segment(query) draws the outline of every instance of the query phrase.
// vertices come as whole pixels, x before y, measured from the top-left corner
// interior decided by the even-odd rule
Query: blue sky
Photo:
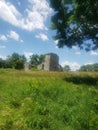
[[[0,57],[2,58],[6,58],[6,56],[10,55],[14,52],[16,52],[20,54],[24,54],[27,58],[31,55],[34,54],[44,54],[52,52],[52,53],[56,53],[59,57],[59,61],[62,66],[66,65],[70,66],[72,70],[74,70],[78,69],[81,65],[86,64],[98,63],[98,50],[94,51],[86,52],[76,47],[71,48],[73,49],[69,49],[66,47],[59,49],[56,45],[57,41],[53,41],[52,36],[56,34],[55,33],[54,31],[50,29],[50,18],[53,13],[53,10],[49,7],[49,3],[48,0],[0,0]]]

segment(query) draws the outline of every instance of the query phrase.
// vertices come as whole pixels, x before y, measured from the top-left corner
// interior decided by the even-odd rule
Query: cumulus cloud
[[[56,45],[57,47],[58,43],[58,40],[55,40],[54,42]]]
[[[35,37],[40,39],[44,41],[48,41],[49,40],[46,34],[42,33],[39,34],[35,36]]]
[[[5,1],[6,0],[1,0],[0,3],[0,18],[4,20],[13,25],[18,26],[19,26],[19,23],[18,19],[21,15],[14,6],[10,3]]]
[[[58,45],[58,40],[55,40],[54,42],[56,45],[56,47],[54,48],[58,49],[59,48]]]
[[[71,70],[74,71],[79,69],[80,67],[80,66],[77,62],[73,62],[65,61],[61,63],[61,66],[64,67],[66,65],[70,66]]]
[[[98,56],[98,52],[92,50],[91,52],[90,50],[90,55],[93,56]]]
[[[52,11],[52,10],[49,6],[48,2],[45,0],[28,0],[32,5],[32,11],[36,11],[45,18],[47,18],[47,17]]]
[[[25,13],[26,13],[24,17],[16,8],[13,4],[4,0],[0,0],[0,18],[9,23],[20,28],[30,31],[32,31],[36,29],[46,29],[45,22],[47,18],[52,11],[52,10],[49,6],[48,2],[45,1],[47,0],[28,0],[29,6],[31,8],[24,9],[26,10]]]
[[[10,31],[9,32],[9,33],[5,35],[0,35],[0,41],[7,41],[9,37],[10,38],[13,39],[22,43],[25,42],[21,39],[20,38],[19,34],[12,30]]]
[[[7,37],[4,35],[0,35],[0,40],[3,41],[7,41]]]
[[[83,65],[91,65],[95,63],[91,61],[90,61],[88,62],[87,62]]]
[[[32,52],[24,52],[25,57],[29,60],[30,56],[34,55],[33,54]]]
[[[10,31],[8,35],[7,34],[8,37],[17,41],[19,41],[20,36],[19,35],[19,34],[14,31]]]
[[[78,47],[76,46],[72,46],[72,49],[77,50],[78,50]]]
[[[2,55],[0,55],[0,59],[1,58],[4,60],[6,60],[7,57]]]

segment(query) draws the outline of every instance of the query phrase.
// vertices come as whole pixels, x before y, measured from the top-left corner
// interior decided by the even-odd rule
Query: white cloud
[[[35,37],[43,40],[44,41],[48,41],[49,40],[46,34],[41,33],[35,36]]]
[[[72,46],[72,49],[77,50],[78,50],[78,47],[76,46]]]
[[[52,10],[49,6],[48,2],[45,0],[28,0],[32,5],[32,11],[36,11],[45,18],[47,18],[47,17],[52,11]]]
[[[14,31],[8,31],[10,32],[6,35],[0,35],[0,40],[3,41],[7,41],[9,37],[10,38],[13,39],[17,41],[20,41],[21,43],[25,42],[21,39],[20,38],[19,34]]]
[[[0,35],[0,40],[3,41],[7,41],[7,37],[4,35]]]
[[[18,26],[19,26],[19,24],[18,19],[21,15],[13,5],[8,2],[7,2],[4,0],[0,0],[0,18],[4,20],[13,25]]]
[[[54,42],[57,46],[58,44],[58,40],[55,40]]]
[[[30,56],[34,55],[33,54],[32,52],[24,52],[25,57],[29,60]]]
[[[93,56],[98,56],[98,52],[92,50],[91,52],[90,50],[90,55]]]
[[[55,40],[54,42],[56,45],[56,47],[54,48],[58,49],[59,48],[58,45],[58,40]]]
[[[25,9],[25,11],[26,9],[25,14],[26,12],[25,17],[18,11],[14,5],[11,4],[13,3],[10,3],[4,0],[0,0],[0,18],[9,23],[20,28],[30,31],[32,31],[36,29],[46,29],[45,22],[47,18],[52,11],[52,10],[49,6],[48,2],[45,1],[47,0],[28,0],[29,4],[28,8],[29,6],[30,8]]]
[[[19,36],[20,38],[19,34],[14,31],[10,31],[8,35],[7,34],[8,37],[17,41],[19,41]]]
[[[7,57],[5,56],[0,55],[0,59],[1,58],[4,60],[6,60]]]
[[[95,63],[91,61],[90,61],[88,62],[87,62],[83,65],[91,65]]]
[[[3,45],[1,47],[0,45],[0,49],[3,49],[7,47]]]
[[[78,70],[80,67],[80,66],[77,62],[73,62],[65,61],[61,63],[61,66],[64,67],[65,65],[69,65],[72,71]]]

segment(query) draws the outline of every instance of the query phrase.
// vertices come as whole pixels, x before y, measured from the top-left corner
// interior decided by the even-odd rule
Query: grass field
[[[73,72],[75,73],[53,72],[31,72],[33,71],[28,72],[12,70],[5,70],[1,69],[0,72],[0,130],[98,130],[98,73],[83,73],[77,72],[79,73]]]

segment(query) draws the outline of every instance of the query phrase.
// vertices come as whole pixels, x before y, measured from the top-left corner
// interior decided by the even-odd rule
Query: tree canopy
[[[9,57],[7,60],[9,60],[10,63],[8,64],[10,64],[12,68],[19,69],[23,69],[24,68],[24,64],[26,61],[26,59],[24,55],[19,55],[18,53],[14,53],[10,56]]]
[[[24,68],[24,64],[26,61],[26,59],[24,55],[21,55],[17,53],[13,53],[12,55],[7,57],[7,59],[3,60],[5,59],[0,58],[0,68],[10,68],[19,69],[23,69]]]
[[[31,65],[36,66],[40,64],[44,61],[45,55],[32,54],[34,55],[30,56],[30,61]]]
[[[65,65],[63,68],[63,71],[70,71],[71,69],[69,65]]]
[[[98,47],[98,0],[50,0],[50,6],[54,9],[54,13],[51,19],[51,28],[55,30],[56,30],[56,34],[53,38],[58,41],[58,47],[62,47],[66,45],[66,46],[71,48],[73,46],[78,46],[82,49],[84,49],[88,51],[92,49],[97,49]]]
[[[96,64],[90,64],[81,66],[79,70],[80,71],[89,71],[98,72],[98,63],[94,63]]]

